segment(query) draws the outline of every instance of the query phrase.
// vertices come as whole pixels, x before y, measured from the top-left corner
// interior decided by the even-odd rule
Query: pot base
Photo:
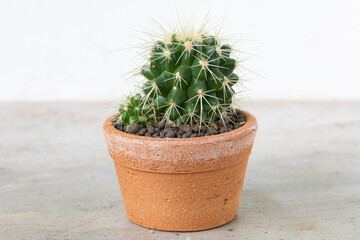
[[[242,190],[244,180],[247,161],[242,161],[240,164],[219,170],[199,173],[170,173],[172,174],[160,173],[155,174],[132,169],[115,164],[125,207],[128,217],[133,222],[146,228],[170,231],[198,231],[217,227],[226,224],[236,217]]]

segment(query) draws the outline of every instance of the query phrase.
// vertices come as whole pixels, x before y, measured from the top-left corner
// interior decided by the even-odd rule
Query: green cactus
[[[227,44],[221,44],[215,36],[193,32],[187,34],[179,33],[175,33],[168,36],[162,41],[157,41],[153,44],[147,64],[141,67],[141,75],[146,79],[141,88],[141,92],[133,96],[127,98],[125,102],[119,106],[120,116],[118,122],[123,125],[129,125],[135,123],[142,125],[164,121],[177,124],[207,124],[218,119],[224,121],[229,113],[234,110],[232,106],[232,100],[235,93],[233,86],[239,81],[239,77],[233,72],[237,65],[237,61],[231,57],[232,47]]]

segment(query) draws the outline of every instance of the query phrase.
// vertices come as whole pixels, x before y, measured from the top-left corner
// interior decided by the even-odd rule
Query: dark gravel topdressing
[[[225,121],[225,125],[218,120],[208,125],[203,124],[199,125],[189,126],[191,125],[166,125],[164,121],[157,124],[147,124],[146,127],[142,127],[138,124],[133,124],[128,127],[126,125],[114,124],[115,128],[121,131],[141,136],[157,138],[190,138],[208,136],[219,134],[231,131],[240,127],[245,124],[245,116],[240,112],[235,113],[237,114],[229,115],[227,120]],[[118,118],[114,118],[113,123],[117,122]]]

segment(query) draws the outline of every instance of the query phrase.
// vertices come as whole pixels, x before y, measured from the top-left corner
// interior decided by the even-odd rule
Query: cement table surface
[[[110,104],[102,102],[0,103],[0,240],[25,239],[190,239],[259,239],[263,240],[298,239],[348,239],[355,240],[360,239],[360,102],[352,101],[254,101],[245,105],[244,109],[250,110],[259,120],[259,129],[253,152],[250,159],[237,218],[226,225],[211,230],[196,232],[170,232],[156,231],[151,234],[150,230],[134,224],[127,219],[112,161],[108,154],[101,129],[103,120],[113,112]]]

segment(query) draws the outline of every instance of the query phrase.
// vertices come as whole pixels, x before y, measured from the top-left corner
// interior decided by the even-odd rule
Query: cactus
[[[151,49],[147,64],[141,67],[140,74],[146,79],[141,88],[141,92],[127,98],[125,102],[119,106],[120,116],[118,122],[123,125],[128,125],[137,123],[142,126],[148,123],[157,123],[163,121],[167,123],[182,124],[208,124],[216,120],[225,121],[229,113],[235,112],[232,105],[232,100],[235,93],[233,86],[239,81],[239,77],[233,72],[237,65],[237,61],[231,57],[232,47],[227,44],[222,44],[215,36],[193,31],[189,33],[176,33],[166,36],[163,41],[156,41],[153,45]]]

